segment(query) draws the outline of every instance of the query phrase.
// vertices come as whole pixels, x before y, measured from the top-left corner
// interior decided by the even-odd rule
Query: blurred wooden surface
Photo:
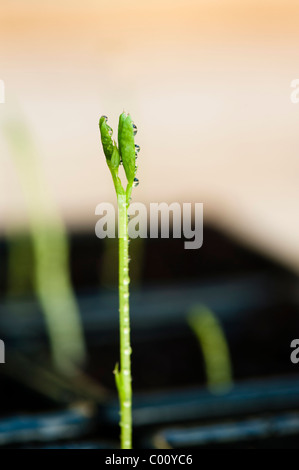
[[[134,192],[134,200],[144,202],[204,202],[205,219],[299,271],[299,189],[298,180],[299,168],[298,145],[299,105],[290,103],[291,81],[299,76],[298,58],[299,40],[299,3],[293,0],[245,1],[162,0],[151,2],[96,1],[92,0],[51,2],[2,0],[0,22],[0,77],[6,84],[6,103],[0,106],[0,126],[10,118],[24,121],[32,133],[47,182],[68,226],[77,229],[91,229],[97,221],[93,211],[99,202],[115,200],[113,188],[100,146],[97,123],[100,114],[107,114],[112,125],[116,129],[118,114],[124,109],[130,112],[139,128],[136,141],[141,145],[138,172],[141,184]],[[24,200],[3,131],[0,136],[0,231],[24,227],[27,221]]]

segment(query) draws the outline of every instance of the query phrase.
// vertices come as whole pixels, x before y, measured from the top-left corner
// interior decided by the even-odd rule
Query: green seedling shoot
[[[51,350],[52,364],[57,371],[64,375],[74,376],[78,372],[78,368],[84,363],[86,356],[85,340],[79,310],[71,283],[69,268],[67,233],[49,191],[40,165],[40,160],[26,127],[22,122],[8,121],[4,127],[5,136],[16,168],[23,191],[28,213],[30,235],[35,262],[34,289],[45,317]],[[27,245],[12,245],[10,251],[10,268],[11,292],[15,281],[24,284],[22,278],[26,273],[20,270],[19,265],[24,259],[23,251],[27,249]]]
[[[187,317],[188,323],[198,340],[198,342],[203,354],[205,364],[207,379],[207,385],[210,391],[217,394],[225,393],[233,387],[233,383],[232,366],[228,344],[225,335],[224,331],[219,321],[214,313],[206,307],[202,306],[194,306],[191,310]]]
[[[137,155],[140,149],[135,143],[135,136],[137,132],[137,128],[128,114],[122,113],[119,118],[118,133],[118,145],[112,138],[113,132],[107,123],[107,116],[102,116],[99,123],[102,143],[106,161],[111,173],[117,197],[118,209],[119,266],[119,307],[120,329],[120,366],[117,364],[114,371],[119,398],[120,408],[121,449],[132,449],[132,407],[131,362],[130,327],[129,304],[129,265],[128,208],[130,204],[132,189],[139,184],[136,174],[137,169],[136,162]],[[127,182],[126,187],[123,186],[119,176],[119,168],[122,164]]]

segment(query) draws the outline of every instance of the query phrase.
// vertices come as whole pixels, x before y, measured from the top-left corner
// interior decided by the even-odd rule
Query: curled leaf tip
[[[132,185],[134,180],[135,172],[135,148],[134,133],[133,124],[130,114],[122,113],[119,118],[118,138],[118,142],[120,155],[121,160],[122,160],[127,179],[129,184]]]
[[[112,137],[113,131],[112,129],[107,123],[108,118],[105,116],[101,116],[99,123],[102,144],[104,152],[106,159],[110,161],[113,153],[114,144],[113,143]]]
[[[111,172],[117,194],[126,194],[127,200],[130,201],[132,189],[140,183],[136,177],[137,169],[137,159],[140,149],[139,145],[135,144],[135,136],[137,132],[137,128],[132,119],[129,113],[124,112],[119,116],[118,135],[118,144],[112,139],[113,131],[111,127],[107,124],[108,117],[104,115],[100,116],[99,125],[102,144],[107,164]],[[127,189],[123,188],[121,181],[118,175],[119,167],[121,164],[124,169],[127,181]]]

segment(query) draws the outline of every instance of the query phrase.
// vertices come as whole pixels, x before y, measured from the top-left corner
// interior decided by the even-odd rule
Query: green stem
[[[26,128],[22,123],[7,122],[4,128],[5,134],[14,159],[26,200],[30,227],[30,232],[35,260],[35,279],[34,288],[43,310],[47,326],[47,330],[50,341],[53,363],[56,369],[65,375],[72,375],[77,373],[78,366],[82,365],[86,357],[86,351],[84,335],[80,314],[70,279],[68,252],[68,240],[64,225],[59,215],[48,190],[39,163],[39,159]]]
[[[233,381],[232,366],[228,344],[222,327],[215,314],[206,307],[195,305],[191,310],[187,318],[188,323],[197,337],[203,354],[207,377],[208,387],[212,392],[217,393],[227,392],[233,385]]]
[[[121,446],[122,449],[132,449],[132,397],[131,374],[131,356],[130,333],[129,300],[129,262],[128,249],[129,245],[128,230],[128,215],[127,211],[128,207],[127,199],[125,195],[118,195],[118,203],[119,219],[118,223],[119,237],[119,303],[120,325],[120,372],[116,371],[116,379],[118,388],[120,404],[120,408]]]

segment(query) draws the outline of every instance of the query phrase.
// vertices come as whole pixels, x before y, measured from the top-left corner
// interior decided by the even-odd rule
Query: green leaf
[[[114,146],[112,138],[112,132],[113,132],[111,128],[107,123],[107,118],[103,115],[100,119],[99,124],[101,136],[101,139],[104,152],[106,158],[109,162],[111,159],[113,154]]]
[[[110,162],[108,163],[110,168],[113,170],[118,170],[120,162],[120,157],[118,149],[116,145],[114,145],[112,154]]]
[[[120,156],[122,160],[125,172],[129,185],[132,185],[134,180],[135,174],[135,144],[134,135],[133,122],[130,116],[122,113],[119,119],[118,136],[118,140]]]
[[[127,115],[124,111],[119,117],[118,134],[118,142],[120,142],[120,137],[122,130],[123,124],[127,116]]]

